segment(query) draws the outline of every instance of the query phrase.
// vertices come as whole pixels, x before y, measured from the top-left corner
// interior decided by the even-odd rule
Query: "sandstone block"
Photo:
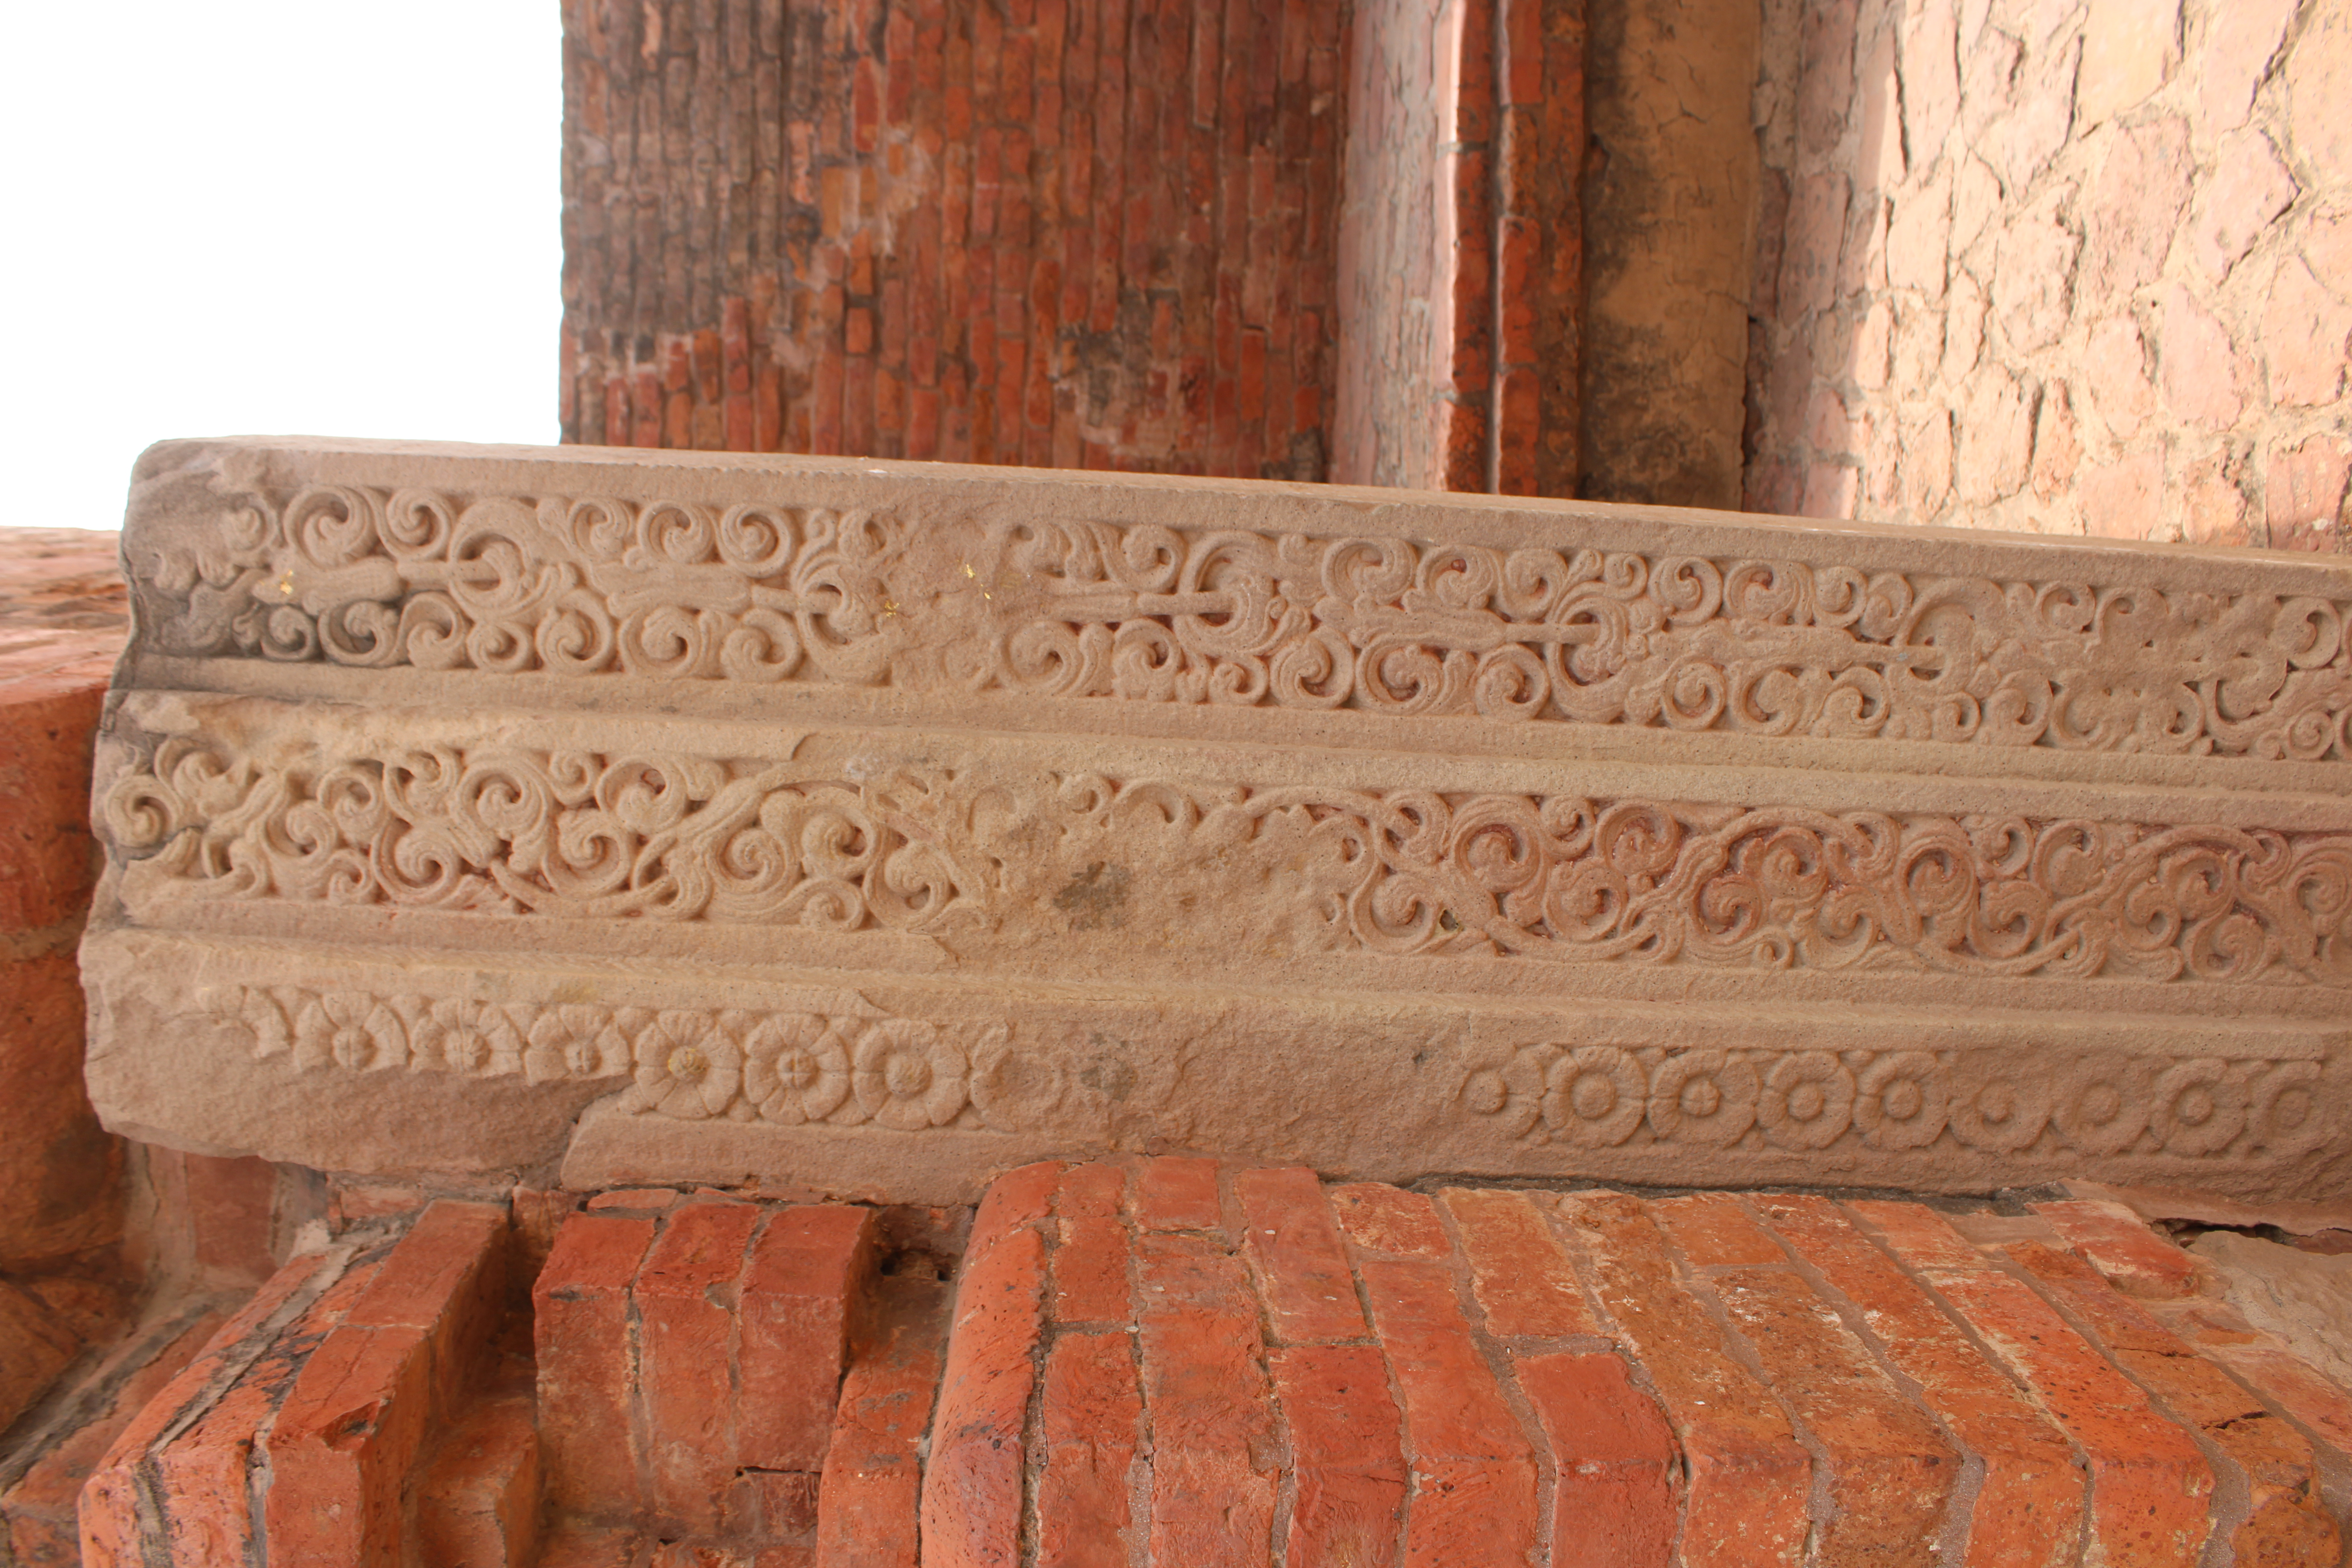
[[[2240,354],[2226,328],[2187,289],[2176,284],[2165,287],[2158,295],[2159,379],[2168,408],[2180,420],[2212,429],[2226,429],[2235,423],[2243,405]],[[2307,353],[2293,362],[2300,366],[2311,363]],[[2273,378],[2279,377],[2282,361],[2273,358]]]
[[[2083,125],[2095,126],[2140,103],[2170,78],[2180,58],[2180,7],[2179,0],[2093,0],[2085,20],[2076,110]]]
[[[2339,190],[2352,175],[2352,131],[2337,110],[2347,90],[2352,90],[2352,18],[2325,8],[2317,11],[2289,50],[2284,68],[2289,93],[2289,131],[2294,151],[2323,183]]]
[[[2190,195],[2194,173],[2188,121],[2177,116],[2164,116],[2117,132],[2084,199],[2081,298],[2090,307],[2119,301],[2157,278],[2179,232],[2180,215]],[[2211,203],[2224,203],[2234,216],[2244,212],[2244,194],[2231,188],[2232,166],[2226,163],[2198,189],[2199,212],[2208,211]]]
[[[2206,277],[2218,284],[2243,257],[2264,230],[2294,199],[2300,189],[2281,161],[2268,137],[2258,132],[2246,132],[2224,142],[2215,169],[2199,189],[2189,215],[2189,239],[2193,258]]]
[[[967,1203],[997,1171],[1121,1150],[1187,1150],[1136,1174],[1138,1228],[1226,1241],[1242,1211],[1210,1159],[1249,1155],[1328,1172],[1342,1231],[1372,1223],[1403,1256],[1448,1256],[1444,1226],[1349,1194],[1357,1179],[1456,1173],[1903,1184],[1961,1190],[2095,1173],[2262,1193],[2340,1179],[2326,1155],[2345,1010],[2335,906],[2305,893],[2342,853],[2347,585],[2332,561],[2138,552],[2105,542],[1758,523],[1583,504],[1361,498],[1307,487],[920,468],[816,458],[502,453],[264,442],[160,448],[142,468],[132,521],[142,626],[99,761],[107,877],[87,945],[94,1099],[110,1123],[220,1152],[498,1180],[558,1156],[575,1188],[800,1187],[824,1196]],[[1969,271],[1951,284],[1945,374],[1964,377],[1950,466],[1966,507],[2069,494],[2070,401],[1979,362]],[[1892,505],[1902,445],[1941,446],[1926,401],[1848,426],[1854,455],[1815,485],[1843,510]],[[2167,857],[2194,847],[2242,941],[2209,942]],[[1045,1170],[1023,1180],[1030,1226],[1070,1222]],[[2129,650],[2100,628],[2131,605]],[[2027,840],[1985,839],[1989,811]],[[2191,331],[2155,334],[2168,365]],[[1899,867],[1952,867],[1931,889]]]
[[[2348,354],[2352,354],[2352,309],[2324,289],[2301,257],[2290,257],[2279,264],[2260,322],[2263,349],[2268,363],[2271,395],[2279,402],[2298,406],[2332,404],[2342,393]]]
[[[2298,8],[2297,0],[2248,0],[2231,8],[2227,26],[2207,27],[2199,75],[2199,100],[2202,121],[2216,132],[2233,131],[2246,122],[2257,88],[2275,63],[2284,33]]]

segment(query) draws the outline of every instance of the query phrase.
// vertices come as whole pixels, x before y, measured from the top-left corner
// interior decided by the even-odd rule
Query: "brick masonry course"
[[[1003,1178],[982,1209],[959,1300],[925,1504],[925,1562],[1122,1563],[1139,1539],[1153,1561],[1507,1563],[1885,1562],[2000,1563],[2194,1561],[2210,1538],[2232,1541],[2242,1561],[2336,1563],[2338,1526],[2314,1479],[2342,1452],[2293,1402],[2167,1329],[2040,1218],[1987,1220],[1981,1243],[1920,1205],[1717,1194],[1650,1202],[1628,1194],[1323,1185],[1308,1172],[1166,1159],[1123,1165],[1033,1165]],[[2163,1237],[2105,1226],[2085,1243],[2124,1279],[2167,1273]]]
[[[464,1563],[907,1568],[945,1563],[1320,1563],[1469,1564],[2074,1563],[2340,1561],[2352,1398],[2247,1328],[2172,1242],[2108,1205],[2000,1215],[1815,1196],[1328,1185],[1308,1171],[1173,1158],[1022,1167],[995,1181],[964,1234],[955,1215],[642,1189],[597,1194],[561,1215],[525,1312],[500,1271],[533,1255],[500,1205],[438,1202],[288,1264],[231,1319],[182,1326],[210,1342],[158,1359],[79,1441],[104,1447],[79,1500],[85,1563],[396,1562],[406,1550]],[[54,1561],[56,1474],[9,1493],[21,1561]]]

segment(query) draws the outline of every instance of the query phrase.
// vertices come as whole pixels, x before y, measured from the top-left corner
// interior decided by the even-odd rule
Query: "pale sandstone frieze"
[[[127,863],[122,895],[135,904],[180,898],[429,908],[495,915],[907,931],[957,940],[964,950],[1130,926],[1202,946],[1582,963],[1874,970],[2352,986],[2352,835],[1990,815],[1900,815],[1570,796],[1265,786],[977,765],[909,768],[855,782],[809,765],[648,751],[629,754],[442,746],[304,754],[268,764],[202,738],[169,741],[109,788],[100,809]]]
[[[2352,801],[2342,789],[2352,570],[2306,558],[1733,521],[1711,514],[842,461],[266,442],[164,447],[146,459],[125,540],[141,625],[100,750],[96,814],[111,861],[89,942],[94,1097],[115,1123],[183,1142],[359,1168],[515,1169],[560,1158],[577,1181],[773,1179],[942,1202],[1024,1158],[1105,1148],[1197,1148],[1394,1178],[1441,1171],[1654,1181],[1831,1181],[1970,1189],[2088,1173],[2260,1193],[2339,1183],[2352,1026]]]
[[[1288,532],[1097,521],[1005,505],[914,522],[885,509],[333,486],[225,494],[215,525],[142,561],[157,652],[351,666],[762,683],[806,681],[1094,699],[1664,727],[1676,730],[2331,761],[2352,758],[2352,601],[2231,583],[2115,581],[2085,560],[2075,575],[2014,578],[1876,570],[1821,557],[1820,540],[1761,537],[1752,545],[1798,547],[1769,558],[1494,544],[1316,529]]]

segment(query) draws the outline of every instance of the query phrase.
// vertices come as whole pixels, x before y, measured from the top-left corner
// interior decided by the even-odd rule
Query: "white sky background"
[[[0,144],[13,148],[0,230],[0,297],[16,301],[14,369],[0,376],[0,421],[14,468],[0,525],[117,529],[135,455],[163,437],[282,433],[549,443],[555,441],[560,303],[560,16],[556,0],[173,0],[16,6],[7,27],[12,81],[0,98]]]

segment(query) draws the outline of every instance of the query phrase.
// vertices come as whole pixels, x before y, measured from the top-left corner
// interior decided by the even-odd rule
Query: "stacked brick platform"
[[[2305,1375],[2265,1382],[2242,1354],[2254,1337],[2203,1295],[2187,1258],[2127,1216],[2090,1205],[2052,1204],[2026,1222],[1945,1217],[1919,1205],[1713,1194],[1648,1202],[1622,1194],[1322,1187],[1305,1171],[1222,1172],[1205,1162],[1158,1161],[1138,1169],[1031,1167],[997,1184],[976,1223],[925,1489],[926,1563],[1123,1561],[1121,1540],[1146,1535],[1153,1562],[1742,1563],[2196,1563],[2220,1540],[2242,1562],[2337,1563],[2350,1402]]]
[[[953,1221],[910,1240],[906,1212],[640,1191],[498,1205],[435,1203],[396,1241],[367,1230],[288,1264],[118,1434],[80,1495],[83,1562],[93,1564],[320,1562],[604,1568],[942,1568],[1009,1563],[2339,1563],[2352,1486],[2352,1399],[2234,1318],[2197,1261],[2110,1203],[2052,1202],[2012,1215],[1810,1195],[1326,1186],[1311,1173],[1166,1158],[1119,1164],[1035,1164],[1000,1178],[973,1218],[960,1266],[942,1267]],[[551,1226],[553,1246],[527,1296],[519,1279]]]

